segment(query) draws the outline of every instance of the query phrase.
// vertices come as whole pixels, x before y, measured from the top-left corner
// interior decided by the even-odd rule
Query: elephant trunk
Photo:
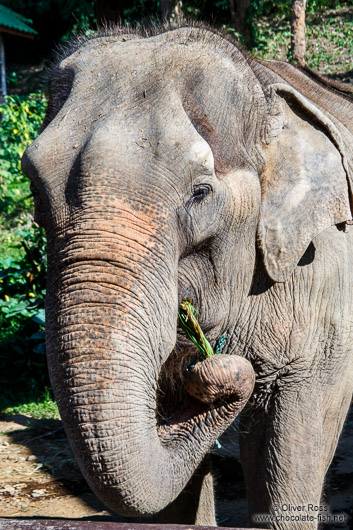
[[[108,507],[122,515],[141,516],[153,514],[163,509],[180,493],[217,437],[231,422],[247,400],[252,390],[254,377],[250,364],[240,358],[238,382],[242,389],[239,395],[212,407],[195,400],[177,415],[163,423],[158,420],[158,382],[161,368],[175,345],[178,302],[177,293],[177,262],[166,258],[172,248],[160,250],[156,245],[132,245],[128,238],[107,241],[103,234],[90,231],[90,240],[83,241],[82,236],[75,234],[49,255],[48,301],[47,306],[47,345],[50,376],[60,412],[76,459],[91,488]]]

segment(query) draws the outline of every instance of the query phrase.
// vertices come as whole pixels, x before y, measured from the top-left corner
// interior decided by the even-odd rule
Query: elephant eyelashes
[[[211,186],[207,184],[203,184],[194,188],[194,195],[190,198],[185,207],[187,212],[188,212],[191,206],[195,200],[199,201],[206,197],[212,190]]]

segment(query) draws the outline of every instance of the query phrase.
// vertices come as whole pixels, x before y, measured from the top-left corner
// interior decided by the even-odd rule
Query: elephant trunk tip
[[[215,439],[221,434],[240,412],[247,402],[251,395],[255,384],[255,374],[251,363],[242,357],[236,355],[218,354],[201,361],[199,353],[191,346],[187,352],[186,348],[180,353],[174,352],[164,367],[160,381],[157,403],[158,430],[160,438],[166,443],[173,438],[181,425],[183,425],[183,429],[192,431],[195,425],[201,426],[208,440],[212,442],[213,434]]]
[[[242,357],[235,355],[229,355],[219,354],[208,358],[202,362],[197,363],[189,372],[186,387],[187,393],[196,399],[208,404],[215,404],[223,402],[234,405],[239,408],[247,402],[253,390],[255,382],[255,375],[251,363]]]

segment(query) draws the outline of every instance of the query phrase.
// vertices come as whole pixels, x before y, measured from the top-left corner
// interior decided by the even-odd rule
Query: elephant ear
[[[352,219],[351,206],[352,202],[351,183],[353,179],[352,169],[344,151],[345,142],[341,137],[341,133],[331,119],[305,97],[289,85],[282,83],[276,83],[267,87],[267,97],[269,105],[269,119],[265,136],[266,150],[264,171],[262,175],[262,201],[258,232],[259,243],[262,250],[266,269],[270,277],[277,282],[284,282],[291,274],[310,243],[319,233],[329,226],[348,222]]]

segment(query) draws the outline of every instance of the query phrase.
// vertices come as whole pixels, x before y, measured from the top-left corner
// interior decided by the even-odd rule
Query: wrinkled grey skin
[[[191,296],[201,315],[200,322],[212,344],[225,332],[229,335],[223,353],[241,355],[252,362],[257,378],[253,399],[241,418],[241,451],[246,480],[251,526],[254,513],[270,513],[274,505],[319,505],[326,470],[332,458],[352,395],[352,268],[353,258],[352,233],[341,230],[351,218],[352,140],[352,103],[284,63],[261,63],[245,57],[234,45],[206,29],[183,27],[145,38],[121,32],[90,40],[63,60],[52,75],[50,105],[43,132],[24,154],[23,167],[33,183],[38,221],[46,227],[48,238],[47,348],[52,383],[72,449],[91,487],[110,508],[127,515],[153,515],[170,504],[170,513],[179,513],[180,494],[218,435],[232,421],[229,417],[217,424],[197,422],[197,410],[192,420],[156,421],[158,378],[179,337],[176,326],[178,302]],[[200,524],[214,524],[211,476],[201,467],[196,476],[200,495],[194,520]],[[294,528],[293,523],[272,522],[272,528]],[[295,528],[316,528],[315,523],[295,523]]]

